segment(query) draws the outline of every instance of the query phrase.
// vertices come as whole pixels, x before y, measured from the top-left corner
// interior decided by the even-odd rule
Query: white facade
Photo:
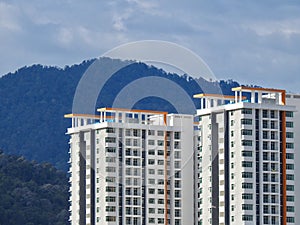
[[[287,94],[286,97],[287,105],[291,105],[296,106],[296,110],[297,110],[294,114],[294,123],[295,139],[294,137],[295,145],[295,154],[294,152],[295,158],[295,203],[296,209],[300,210],[300,173],[299,169],[300,159],[300,155],[299,151],[300,147],[300,101],[300,94]],[[296,213],[296,219],[295,217],[296,222],[300,222],[300,213]]]
[[[96,224],[102,225],[107,224],[172,224],[176,225],[187,224],[194,224],[194,211],[193,207],[194,199],[194,119],[192,115],[167,114],[162,112],[135,110],[111,109],[104,108],[99,110],[101,116],[75,115],[67,115],[66,117],[72,118],[72,128],[68,128],[68,133],[71,137],[70,142],[70,180],[71,184],[70,191],[70,218],[71,224],[89,225]]]
[[[294,162],[293,158],[294,150],[293,115],[294,107],[285,105],[285,92],[281,90],[239,87],[233,89],[236,96],[196,95],[201,101],[202,108],[196,112],[199,117],[198,157],[200,162],[198,167],[199,183],[199,191],[198,216],[199,224],[227,225],[242,224],[295,224],[294,181]]]
[[[112,224],[125,225],[129,224],[140,225],[153,224],[190,225],[232,225],[295,224],[295,187],[294,142],[298,143],[294,130],[294,120],[296,116],[294,102],[286,99],[285,90],[239,87],[233,89],[235,96],[222,96],[210,94],[200,94],[194,96],[201,99],[201,109],[197,110],[196,117],[200,122],[194,123],[195,115],[168,114],[164,112],[104,108],[99,110],[99,116],[72,114],[65,116],[72,119],[72,127],[67,130],[70,137],[70,220],[72,225],[81,225]]]

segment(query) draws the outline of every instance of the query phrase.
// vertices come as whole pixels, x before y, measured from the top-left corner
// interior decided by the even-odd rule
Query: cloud
[[[14,5],[3,2],[0,2],[0,28],[5,30],[10,31],[17,32],[21,30],[21,25],[20,27],[18,19],[20,12],[18,8],[19,7],[14,6]]]
[[[255,1],[218,0],[209,2],[204,0],[196,1],[172,1],[120,0],[102,1],[92,0],[87,2],[76,0],[63,1],[59,0],[5,1],[0,1],[0,36],[1,50],[7,53],[0,56],[0,74],[11,71],[21,66],[38,62],[46,64],[62,65],[96,57],[116,46],[127,42],[148,39],[158,39],[175,42],[191,49],[206,61],[218,78],[236,79],[242,83],[251,83],[251,79],[259,85],[270,85],[276,82],[282,84],[282,74],[286,74],[290,77],[299,77],[300,43],[299,35],[300,29],[300,2],[275,0]],[[300,78],[295,78],[293,84],[299,83]]]

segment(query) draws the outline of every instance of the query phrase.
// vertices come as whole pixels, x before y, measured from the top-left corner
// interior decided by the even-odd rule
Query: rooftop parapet
[[[231,104],[237,102],[237,100],[235,97],[235,96],[228,95],[212,94],[207,94],[201,93],[203,94],[197,94],[192,97],[197,98],[199,98],[201,102],[201,109],[210,108],[222,105]],[[241,97],[241,101],[248,99],[244,96],[239,96],[240,99]]]
[[[85,126],[90,124],[99,123],[109,122],[118,123],[130,123],[141,124],[162,125],[166,125],[167,112],[155,111],[147,110],[143,110],[114,108],[101,108],[97,110],[100,114],[100,115],[76,114],[69,114],[65,115],[65,118],[72,118],[72,128],[81,126]]]
[[[286,101],[286,91],[284,90],[278,89],[264,88],[260,88],[248,87],[240,86],[242,87],[231,88],[233,89],[231,90],[235,92],[235,102],[239,102],[240,97],[238,96],[242,96],[244,92],[248,93],[252,93],[250,97],[249,102],[254,103],[260,103],[258,104],[265,103],[276,104],[281,105],[285,105]]]
[[[215,107],[228,104],[232,104],[242,102],[259,103],[257,104],[265,103],[283,105],[285,105],[285,90],[265,88],[259,88],[247,87],[239,86],[241,87],[232,88],[232,91],[236,94],[232,95],[209,94],[197,94],[192,97],[196,98],[200,98],[201,104],[201,109],[203,109]]]

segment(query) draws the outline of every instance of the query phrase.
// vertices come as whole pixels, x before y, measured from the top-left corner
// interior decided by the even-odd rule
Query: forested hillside
[[[20,156],[5,155],[0,149],[0,225],[64,225],[68,224],[68,218],[69,214],[68,209],[68,184],[66,174],[65,172],[59,171],[48,163],[39,164],[35,162],[31,162]]]
[[[64,114],[71,113],[73,97],[78,83],[84,73],[94,60],[84,61],[78,65],[67,66],[63,68],[35,65],[22,68],[13,73],[8,74],[0,78],[0,119],[1,123],[0,128],[0,147],[5,153],[21,155],[31,160],[35,160],[39,162],[49,162],[61,169],[67,171],[68,151],[68,138],[65,132],[70,125],[70,121],[64,118]],[[194,80],[186,75],[182,76],[175,74],[169,74],[162,70],[142,63],[134,63],[117,72],[111,79],[110,79],[102,90],[101,95],[97,103],[97,107],[109,107],[120,90],[128,84],[138,78],[150,76],[157,76],[166,78],[178,84],[191,96],[202,91]],[[174,108],[169,104],[161,99],[155,98],[147,98],[136,105],[137,108],[144,109],[161,110],[173,112]],[[213,91],[216,87],[220,86],[224,94],[229,94],[232,87],[238,86],[238,83],[231,81],[210,82],[203,79],[199,79],[201,86]],[[102,58],[108,66],[123,63],[119,60],[114,60],[107,58]],[[195,100],[195,104],[199,103]]]

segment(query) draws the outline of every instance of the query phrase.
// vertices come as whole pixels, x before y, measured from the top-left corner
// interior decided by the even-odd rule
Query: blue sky
[[[283,88],[293,92],[300,92],[300,0],[266,0],[262,1],[254,0],[217,0],[213,1],[197,0],[184,1],[174,0],[91,0],[87,1],[71,0],[32,0],[28,1],[14,0],[0,0],[0,71],[1,75],[14,71],[20,67],[36,63],[61,66],[74,64],[90,58],[98,57],[115,46],[129,42],[150,39],[161,40],[173,42],[190,49],[200,56],[211,68],[217,79],[233,79],[245,84],[254,84],[269,87]]]

